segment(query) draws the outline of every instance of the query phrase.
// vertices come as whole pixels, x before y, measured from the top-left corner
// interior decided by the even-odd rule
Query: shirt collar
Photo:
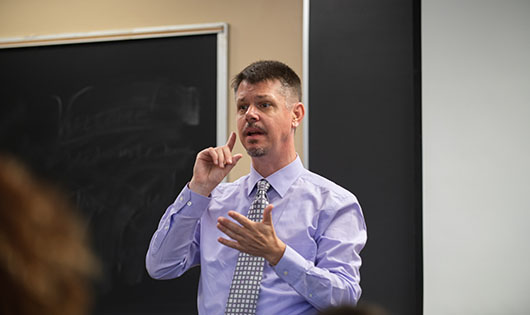
[[[266,179],[274,189],[280,196],[282,198],[288,190],[293,183],[305,169],[301,161],[299,155],[295,160],[276,172],[267,177]],[[251,166],[248,183],[248,195],[250,196],[257,182],[263,178],[255,169]]]

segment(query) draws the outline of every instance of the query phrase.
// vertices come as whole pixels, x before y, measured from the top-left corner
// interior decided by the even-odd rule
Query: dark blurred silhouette
[[[389,315],[383,308],[373,305],[364,304],[364,305],[355,306],[343,305],[345,306],[333,307],[329,308],[319,313],[319,315]]]
[[[92,281],[97,274],[98,265],[88,246],[84,229],[66,198],[50,186],[40,182],[19,163],[13,159],[0,156],[0,315],[27,315],[31,314],[54,315],[82,315],[88,313],[91,297]]]

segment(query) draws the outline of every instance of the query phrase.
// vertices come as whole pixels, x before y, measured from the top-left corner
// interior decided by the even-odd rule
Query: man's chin
[[[256,148],[248,148],[247,151],[248,155],[252,157],[261,157],[267,154],[267,150],[263,149],[265,148],[258,147],[254,147]]]

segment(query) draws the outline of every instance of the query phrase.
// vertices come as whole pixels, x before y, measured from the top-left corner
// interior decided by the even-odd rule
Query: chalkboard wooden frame
[[[228,30],[228,23],[218,22],[220,23],[214,23],[152,27],[137,28],[121,30],[115,30],[45,35],[5,38],[0,38],[0,49],[49,45],[58,45],[82,43],[125,40],[168,37],[197,35],[208,34],[217,34],[217,116],[216,121],[217,125],[216,142],[218,146],[226,143],[227,129],[227,89],[228,85],[227,77],[228,73],[227,68],[227,62],[228,54],[227,50]]]

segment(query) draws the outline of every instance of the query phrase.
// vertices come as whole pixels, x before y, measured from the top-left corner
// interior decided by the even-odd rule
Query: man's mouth
[[[244,134],[249,137],[255,136],[264,135],[266,134],[264,130],[260,128],[254,127],[248,127],[247,129],[246,127]]]

